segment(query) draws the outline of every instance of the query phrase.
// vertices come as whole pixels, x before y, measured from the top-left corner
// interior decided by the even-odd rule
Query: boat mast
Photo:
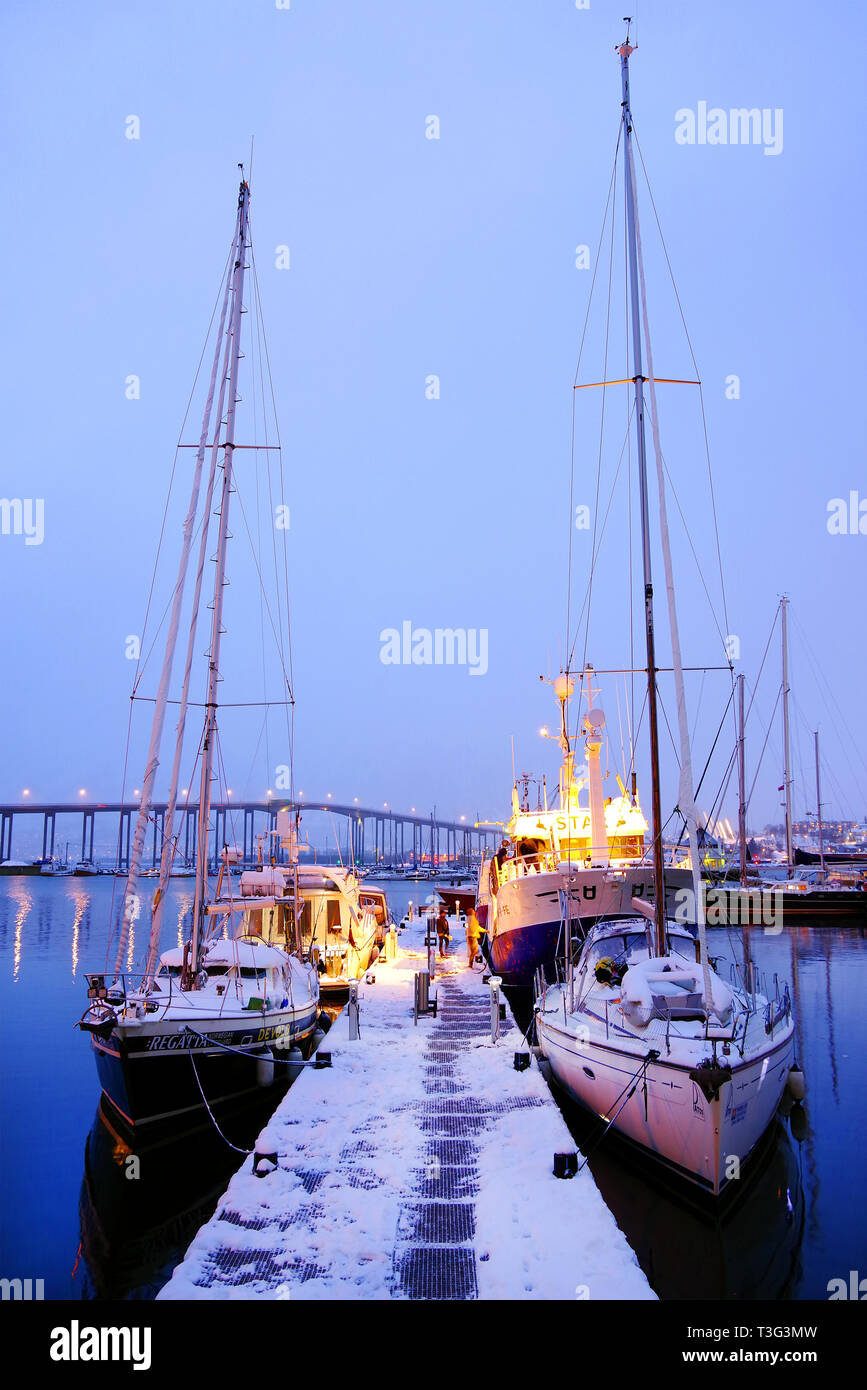
[[[784,597],[781,601],[782,665],[782,698],[784,741],[785,834],[786,846],[787,875],[791,878],[793,869],[791,776],[790,763],[789,689],[788,666],[787,611],[789,600]]]
[[[232,487],[235,417],[238,399],[238,378],[241,355],[241,330],[249,199],[249,188],[242,171],[237,216],[237,257],[232,271],[233,297],[229,334],[231,342],[225,434],[221,447],[223,451],[223,476],[219,513],[219,529],[215,565],[212,629],[208,660],[208,688],[202,752],[196,878],[190,965],[193,987],[198,973],[198,958],[204,931],[208,877],[209,827],[214,756],[217,727],[217,687],[221,678],[219,672],[222,625],[223,593],[226,584],[225,565],[228,536],[229,504]],[[215,849],[218,856],[220,848],[217,844]]]
[[[739,719],[738,764],[739,808],[738,817],[740,867],[740,883],[742,888],[746,888],[747,880],[746,808],[745,777],[745,753],[744,674],[739,674],[738,679]]]
[[[822,820],[822,809],[820,785],[819,740],[818,729],[815,733],[815,754],[817,809],[817,818],[820,861],[820,878],[824,883],[826,875]]]
[[[627,30],[626,40],[617,50],[621,59],[622,91],[622,122],[625,154],[626,184],[626,206],[633,358],[633,376],[638,452],[638,465],[643,561],[651,771],[651,812],[653,829],[654,901],[654,930],[656,955],[663,956],[666,951],[664,867],[659,766],[659,748],[651,560],[645,431],[645,409],[643,385],[637,250],[633,189],[629,171],[632,139],[628,61],[635,48],[630,44]]]

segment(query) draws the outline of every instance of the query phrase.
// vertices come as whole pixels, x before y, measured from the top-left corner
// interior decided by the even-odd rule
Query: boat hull
[[[867,926],[867,892],[859,890],[807,889],[802,892],[783,890],[768,882],[761,890],[750,892],[718,885],[708,892],[708,903],[710,907],[712,892],[719,916],[719,923],[762,926],[773,925],[781,929],[792,921],[821,920],[827,918],[846,921],[853,925]],[[709,916],[709,925],[718,925]]]
[[[580,902],[580,922],[587,929],[600,918],[621,916],[630,913],[634,897],[642,898],[652,891],[652,870],[642,865],[613,874],[603,869],[583,870],[569,874],[565,871],[533,873],[502,883],[496,895],[496,901],[487,893],[479,898],[479,905],[486,908],[486,925],[489,937],[488,957],[495,972],[510,986],[531,985],[536,970],[550,965],[556,957],[561,928],[560,911],[560,891],[568,888],[573,900]],[[693,884],[690,870],[666,870],[665,879],[667,896]]]
[[[207,1117],[207,1107],[214,1111],[258,1094],[277,1069],[271,1059],[283,1050],[311,1038],[318,1018],[318,1003],[312,1000],[308,1005],[269,1014],[266,1019],[206,1021],[197,1022],[195,1036],[186,1032],[188,1021],[143,1022],[140,1029],[122,1020],[107,1038],[91,1034],[98,1075],[105,1099],[125,1128],[150,1134],[161,1127]]]
[[[646,1070],[647,1086],[639,1084],[624,1105],[623,1100],[649,1049],[642,1044],[631,1052],[594,1037],[586,1038],[587,1029],[571,1029],[543,1013],[536,1014],[539,1043],[557,1083],[567,1094],[607,1121],[620,1108],[612,1126],[617,1132],[675,1172],[716,1198],[740,1175],[745,1163],[774,1118],[794,1059],[794,1028],[791,1020],[777,1030],[766,1051],[742,1062],[734,1058],[730,1079],[721,1084],[717,1098],[709,1097],[689,1075],[693,1065],[661,1059],[649,1063]]]

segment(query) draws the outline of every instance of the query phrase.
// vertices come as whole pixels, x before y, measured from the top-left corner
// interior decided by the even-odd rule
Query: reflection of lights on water
[[[15,931],[13,955],[13,982],[17,982],[22,951],[21,947],[23,925],[33,905],[33,897],[27,890],[25,885],[16,883],[10,890],[10,895],[18,906],[15,923]]]
[[[72,976],[75,980],[79,956],[79,947],[80,925],[86,910],[90,902],[90,895],[86,892],[73,890],[71,895],[75,905],[75,909],[72,928]]]
[[[141,899],[138,894],[134,894],[130,901],[128,944],[126,964],[127,971],[131,972],[133,967],[135,940],[135,924],[141,912]]]
[[[179,894],[178,901],[177,936],[177,945],[179,949],[183,949],[184,943],[184,923],[193,901],[192,895],[188,892]]]

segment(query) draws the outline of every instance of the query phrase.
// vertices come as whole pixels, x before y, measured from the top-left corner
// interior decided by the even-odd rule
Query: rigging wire
[[[608,219],[608,211],[616,184],[617,159],[622,132],[619,124],[610,181],[592,275],[573,384],[577,383],[581,365],[598,270],[605,239],[605,230]],[[569,537],[567,565],[567,601],[564,652],[571,653],[571,606],[574,517],[575,445],[575,419],[576,409],[575,392],[573,388],[571,411],[572,415],[570,473]],[[567,655],[567,670],[569,665],[569,659]]]

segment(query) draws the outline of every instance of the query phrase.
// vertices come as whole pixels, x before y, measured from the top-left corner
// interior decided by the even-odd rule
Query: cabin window
[[[339,930],[341,926],[341,922],[340,903],[339,899],[329,899],[327,903],[327,926],[328,930]]]
[[[259,908],[248,910],[246,922],[246,930],[247,934],[261,936],[263,925],[263,910]]]

